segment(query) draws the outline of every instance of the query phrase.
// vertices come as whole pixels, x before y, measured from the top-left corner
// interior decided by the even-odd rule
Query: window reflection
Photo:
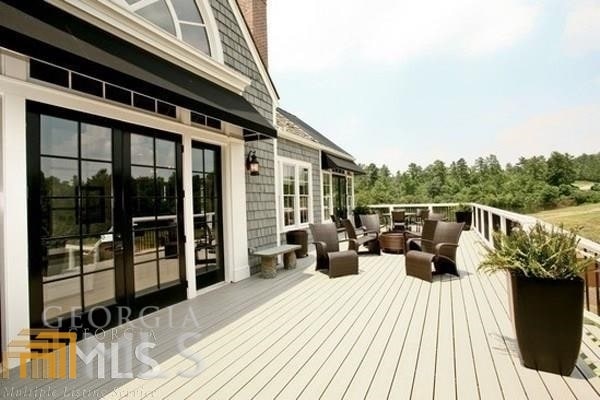
[[[138,15],[174,36],[199,50],[204,53],[210,55],[211,51],[208,37],[208,33],[205,21],[195,0],[127,0],[128,5],[119,0],[112,0],[118,5]]]

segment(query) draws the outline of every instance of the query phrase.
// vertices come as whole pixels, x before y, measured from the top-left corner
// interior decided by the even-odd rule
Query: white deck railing
[[[489,248],[493,248],[494,232],[499,231],[509,234],[515,226],[519,226],[523,228],[528,228],[540,222],[549,227],[553,225],[533,217],[505,210],[476,203],[463,203],[472,207],[472,228]],[[449,221],[455,219],[454,213],[458,207],[459,203],[400,203],[396,204],[376,204],[367,206],[371,209],[377,212],[386,218],[390,218],[392,210],[400,209],[410,212],[415,212],[419,209],[427,209],[431,212],[441,213],[447,216]],[[600,261],[600,244],[583,237],[579,237],[579,250],[587,256]]]

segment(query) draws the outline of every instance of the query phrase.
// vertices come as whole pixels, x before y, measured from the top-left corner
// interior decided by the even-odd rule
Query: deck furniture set
[[[392,230],[382,233],[378,214],[360,215],[362,225],[360,234],[349,219],[340,220],[348,241],[348,250],[341,250],[339,237],[340,229],[335,223],[309,224],[316,251],[316,270],[327,271],[330,278],[359,273],[359,254],[380,255],[382,251],[405,254],[406,274],[411,276],[431,282],[434,275],[447,273],[459,276],[456,264],[456,252],[464,223],[446,222],[442,214],[428,213],[428,218],[423,220],[421,234],[411,232],[406,229],[406,213],[402,211],[392,212]],[[296,252],[302,249],[301,244],[288,244],[255,251],[254,255],[261,257],[262,275],[265,279],[276,277],[277,257],[284,255],[284,268],[289,269],[296,267]]]

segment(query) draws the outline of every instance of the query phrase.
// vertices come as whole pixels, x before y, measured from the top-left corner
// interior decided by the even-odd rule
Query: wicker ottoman
[[[358,260],[358,254],[353,250],[349,250],[347,251],[333,252],[328,254],[329,260],[329,277],[332,278],[340,276],[359,273]]]

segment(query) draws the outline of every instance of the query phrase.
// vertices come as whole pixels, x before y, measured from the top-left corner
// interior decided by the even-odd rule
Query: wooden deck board
[[[437,276],[431,284],[405,275],[403,255],[360,256],[360,275],[330,279],[324,274],[314,271],[314,257],[298,260],[299,266],[296,270],[278,272],[276,279],[268,280],[252,277],[240,283],[227,285],[188,301],[145,317],[145,321],[160,322],[153,330],[158,346],[150,352],[167,376],[160,379],[79,379],[62,381],[19,380],[17,376],[1,383],[4,387],[35,388],[53,387],[57,394],[48,398],[61,398],[65,388],[72,390],[107,390],[107,399],[124,398],[131,393],[151,399],[173,398],[232,399],[314,399],[522,399],[599,399],[600,327],[585,324],[581,351],[587,359],[580,358],[572,376],[564,377],[524,368],[520,361],[511,321],[506,277],[502,274],[482,275],[476,271],[484,250],[475,232],[464,232],[457,256],[461,277]],[[191,370],[196,366],[177,349],[177,337],[183,330],[168,327],[170,319],[180,324],[192,308],[199,327],[190,330],[201,335],[186,347],[187,357],[192,354],[201,359],[200,374],[191,378],[176,375],[183,370]],[[117,328],[119,334],[132,327],[144,328],[139,320]],[[136,364],[133,371],[137,375],[145,366]],[[77,371],[83,374],[86,367],[80,363]]]
[[[511,396],[526,396],[526,393],[535,395],[536,399],[550,398],[543,382],[535,371],[528,369],[522,367],[520,361],[511,323],[510,324],[507,308],[503,305],[509,301],[507,297],[502,301],[492,287],[492,283],[487,275],[477,274],[473,270],[475,278],[472,282],[479,286],[482,294],[480,300],[483,308],[489,310],[489,319],[486,327],[490,333],[491,341],[494,344],[492,349],[498,360],[502,361],[502,365],[505,369],[507,382],[513,379],[515,392],[511,393],[505,393],[510,398],[514,398]],[[475,263],[482,255],[480,250],[475,246],[471,247],[474,251],[471,266],[475,265]],[[524,391],[517,390],[518,382]],[[498,376],[502,379],[502,374]]]

